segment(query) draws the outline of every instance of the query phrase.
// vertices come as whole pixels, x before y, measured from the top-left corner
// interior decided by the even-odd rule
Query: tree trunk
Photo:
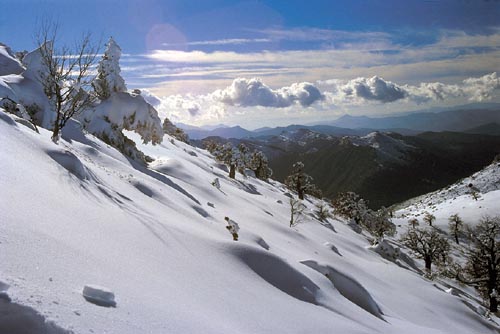
[[[297,190],[298,196],[300,200],[304,200],[304,193],[300,180],[299,176],[297,179]]]
[[[498,311],[498,301],[496,296],[491,296],[490,294],[489,299],[489,310],[494,313]]]
[[[60,122],[56,121],[53,129],[52,138],[51,138],[53,142],[57,144],[59,137],[60,128],[59,123]]]
[[[424,257],[425,265],[425,269],[430,272],[431,272],[431,270],[432,260],[430,256],[426,256]]]
[[[229,177],[233,179],[235,178],[235,176],[236,166],[232,164],[231,163],[230,168]]]
[[[455,239],[457,246],[459,244],[458,233],[455,233]]]

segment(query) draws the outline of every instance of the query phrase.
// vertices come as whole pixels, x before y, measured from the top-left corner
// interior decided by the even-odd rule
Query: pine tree
[[[347,219],[353,219],[357,224],[361,224],[368,210],[366,201],[357,194],[353,192],[346,192],[338,195],[332,202],[336,214]]]
[[[268,160],[264,153],[260,151],[254,150],[251,154],[248,160],[248,168],[254,171],[256,177],[262,180],[266,180],[272,176],[272,170],[268,166]]]
[[[302,200],[304,199],[304,195],[313,188],[312,182],[312,177],[308,175],[304,172],[304,164],[300,161],[293,164],[292,168],[292,172],[285,180],[285,185],[290,189],[297,192],[299,199]]]
[[[377,238],[381,239],[385,236],[394,236],[396,232],[396,227],[391,221],[389,217],[390,216],[388,208],[383,207],[376,211],[368,210],[366,214],[362,220],[362,225],[373,235]]]
[[[121,56],[121,49],[112,37],[109,38],[103,57],[99,63],[97,69],[97,76],[92,85],[96,94],[100,100],[104,100],[110,97],[114,92],[126,92],[127,90],[124,80],[120,74],[121,70],[119,65],[119,61]]]
[[[244,167],[244,163],[241,157],[239,149],[235,148],[230,142],[226,143],[226,144],[217,146],[213,153],[215,158],[220,161],[229,166],[229,177],[235,179],[236,170],[240,170]]]

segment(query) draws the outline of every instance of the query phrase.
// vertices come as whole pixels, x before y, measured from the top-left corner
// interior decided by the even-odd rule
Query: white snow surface
[[[24,70],[21,64],[18,59],[16,59],[9,47],[6,46],[0,43],[0,76],[12,74],[20,74]]]
[[[274,180],[269,183],[239,175],[232,181],[207,152],[168,138],[156,146],[139,144],[144,153],[157,159],[149,169],[138,165],[93,136],[81,132],[76,123],[66,128],[58,146],[51,141],[49,131],[41,129],[39,134],[14,121],[15,117],[0,111],[0,280],[10,286],[9,295],[14,302],[33,308],[62,328],[78,333],[370,333],[498,333],[499,327],[478,313],[473,292],[454,294],[445,292],[451,287],[438,281],[427,281],[417,272],[385,259],[370,248],[366,236],[353,231],[345,222],[333,219],[322,224],[306,213],[302,223],[290,229],[288,200],[284,186]],[[104,308],[87,302],[82,296],[82,287],[89,282],[108,287],[117,295],[117,308]],[[237,222],[240,228],[238,241],[234,241],[226,229],[225,215]],[[315,209],[315,201],[305,200],[308,213]],[[211,185],[215,177],[219,179],[220,189]]]
[[[433,225],[447,230],[448,226],[448,218],[454,214],[458,214],[466,224],[473,225],[477,224],[482,217],[487,216],[493,217],[500,216],[500,162],[493,162],[480,171],[453,184],[443,189],[427,194],[418,197],[401,204],[396,212],[397,222],[401,225],[407,225],[408,220],[415,217],[419,220],[421,225],[425,224],[422,218],[427,211],[432,214],[437,218]],[[476,192],[478,196],[476,201],[472,196],[472,191]]]

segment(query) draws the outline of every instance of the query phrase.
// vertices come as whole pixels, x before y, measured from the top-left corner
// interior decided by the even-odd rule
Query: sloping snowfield
[[[330,219],[329,223],[321,223],[309,214],[296,227],[290,228],[288,198],[282,185],[274,181],[268,183],[238,175],[236,180],[229,179],[224,167],[217,164],[207,152],[167,138],[159,146],[140,146],[145,153],[157,159],[147,168],[133,163],[99,140],[80,131],[77,123],[69,124],[58,146],[52,142],[48,131],[40,128],[40,134],[16,122],[15,118],[0,111],[0,281],[7,296],[0,299],[0,333],[295,333],[498,333],[500,327],[478,313],[476,298],[471,290],[457,295],[445,292],[450,287],[442,282],[425,280],[419,273],[420,264],[403,257],[395,263],[385,259],[371,248],[366,236],[355,232],[343,221]],[[239,240],[235,242],[226,228],[226,215],[240,226]],[[312,213],[315,203],[306,200],[307,213]],[[220,190],[211,184],[217,177],[220,183]]]

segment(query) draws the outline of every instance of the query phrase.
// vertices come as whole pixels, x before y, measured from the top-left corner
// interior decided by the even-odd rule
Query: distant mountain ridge
[[[357,116],[345,115],[335,121],[327,123],[330,125],[352,129],[365,128],[377,129],[400,128],[421,131],[463,131],[489,123],[500,123],[500,106],[495,109],[471,109],[449,110],[435,113],[431,112],[425,112],[411,114],[403,116],[396,116],[377,118],[373,118],[365,116]]]
[[[345,115],[336,120],[314,125],[304,125],[296,124],[271,128],[272,127],[264,127],[251,131],[238,126],[231,127],[224,125],[197,127],[180,123],[176,125],[185,131],[191,138],[196,140],[214,136],[218,137],[239,139],[246,138],[254,138],[279,135],[284,132],[300,129],[305,129],[338,137],[347,136],[364,136],[374,131],[395,132],[405,135],[415,135],[428,131],[449,131],[496,135],[500,133],[496,127],[500,125],[500,104],[491,103],[487,104],[473,104],[446,110],[418,112],[402,115],[373,118],[375,117]]]

